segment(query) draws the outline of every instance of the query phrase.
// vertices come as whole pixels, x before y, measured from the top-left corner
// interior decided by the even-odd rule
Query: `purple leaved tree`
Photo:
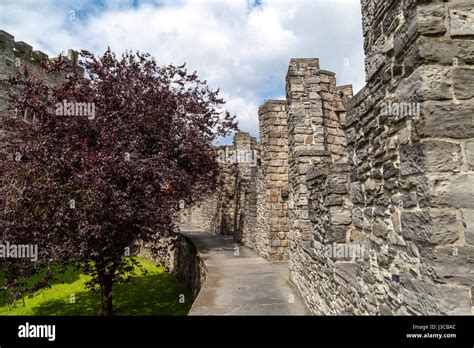
[[[31,123],[17,117],[4,117],[3,128],[11,131],[0,170],[0,243],[38,245],[38,261],[5,258],[0,261],[6,277],[6,288],[12,300],[48,285],[58,270],[72,265],[92,277],[87,286],[101,292],[100,315],[112,315],[112,289],[114,284],[131,280],[138,265],[134,259],[124,257],[124,252],[138,240],[171,240],[176,232],[175,223],[181,199],[192,204],[215,190],[219,183],[219,165],[213,142],[220,137],[225,137],[237,128],[235,118],[222,111],[222,99],[193,73],[188,73],[184,66],[159,66],[149,54],[127,52],[119,58],[108,49],[100,58],[86,51],[81,52],[81,62],[86,72],[86,77],[65,58],[44,66],[47,74],[68,73],[66,78],[52,86],[26,70],[7,81],[20,92],[10,94],[11,109],[24,110],[35,119]],[[39,272],[43,275],[40,281],[30,285],[25,279]],[[156,252],[165,252],[167,244],[158,241]]]

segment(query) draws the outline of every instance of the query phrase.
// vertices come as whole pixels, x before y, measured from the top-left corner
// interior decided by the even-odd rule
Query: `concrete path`
[[[208,272],[206,280],[188,315],[309,315],[305,305],[288,279],[289,273],[287,262],[270,263],[248,248],[234,242],[232,236],[225,236],[215,235],[185,226],[180,226],[182,233],[191,239],[197,248],[199,255],[204,262]],[[238,257],[234,252],[238,249]]]

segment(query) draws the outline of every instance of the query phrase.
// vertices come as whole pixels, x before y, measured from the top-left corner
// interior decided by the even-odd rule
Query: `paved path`
[[[185,226],[181,226],[182,233],[191,239],[196,246],[199,254],[208,271],[207,278],[188,315],[305,315],[309,314],[303,302],[288,280],[289,273],[287,262],[278,262],[270,263],[251,250],[234,242],[232,236],[215,235]],[[233,255],[237,246],[239,255]]]

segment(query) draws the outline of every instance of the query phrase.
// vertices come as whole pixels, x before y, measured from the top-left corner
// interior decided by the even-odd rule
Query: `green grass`
[[[113,307],[114,315],[187,315],[191,305],[191,297],[182,284],[160,267],[149,261],[142,259],[137,259],[148,272],[146,275],[141,274],[134,279],[132,283],[114,285],[113,292]],[[26,297],[10,305],[4,305],[4,294],[0,294],[0,315],[79,315],[90,316],[97,315],[100,307],[100,294],[85,290],[84,283],[90,278],[77,271],[70,269],[66,272],[58,276],[58,281],[50,287],[36,292],[32,298]],[[71,295],[75,296],[75,304],[70,301]],[[180,303],[180,295],[184,295],[184,303]]]

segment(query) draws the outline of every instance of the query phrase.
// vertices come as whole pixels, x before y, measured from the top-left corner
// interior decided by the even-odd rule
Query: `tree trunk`
[[[100,282],[101,298],[101,306],[99,314],[101,316],[112,316],[113,312],[112,311],[112,281],[111,277],[104,277],[104,279]]]

